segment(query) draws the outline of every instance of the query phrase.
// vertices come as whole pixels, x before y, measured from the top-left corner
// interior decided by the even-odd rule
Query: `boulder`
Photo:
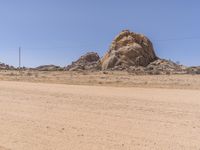
[[[110,48],[106,54],[101,60],[102,69],[104,70],[116,68],[128,68],[131,66],[146,66],[157,59],[153,46],[151,42],[148,38],[143,35],[131,32],[128,30],[124,30],[114,39],[110,47]],[[116,66],[120,66],[121,67],[116,67]]]
[[[99,70],[101,69],[100,62],[100,58],[98,54],[94,52],[89,52],[79,58],[77,61],[73,62],[72,63],[72,64],[67,66],[65,69],[69,71],[87,70]]]

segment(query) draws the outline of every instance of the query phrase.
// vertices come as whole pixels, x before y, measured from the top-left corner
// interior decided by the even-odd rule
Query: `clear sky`
[[[183,64],[188,65],[200,65],[200,1],[198,0],[0,0],[0,61],[12,65],[18,66],[18,47],[22,46],[23,58],[22,62],[24,66],[32,67],[44,64],[52,64],[64,66],[76,59],[81,55],[89,51],[93,51],[98,52],[101,56],[107,51],[112,40],[121,30],[126,29],[139,33],[143,33],[151,39],[154,45],[156,52],[159,57],[170,59],[175,61],[179,61]]]

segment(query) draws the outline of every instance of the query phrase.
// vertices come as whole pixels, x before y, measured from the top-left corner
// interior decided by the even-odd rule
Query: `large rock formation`
[[[106,55],[102,58],[101,63],[103,71],[104,70],[116,68],[128,68],[131,66],[146,66],[157,59],[156,55],[154,51],[153,46],[151,42],[148,38],[143,35],[134,33],[129,31],[130,30],[124,30],[115,38],[111,45],[109,50]]]
[[[66,70],[72,71],[85,70],[99,70],[101,69],[100,62],[100,58],[98,54],[94,52],[90,52],[80,57],[77,61],[73,62],[72,63],[72,64],[66,67]]]
[[[97,53],[91,52],[84,55],[70,65],[66,67],[66,70],[72,71],[87,70],[95,70],[93,71],[102,70],[125,70],[134,74],[150,74],[154,75],[165,74],[200,74],[200,67],[186,67],[175,63],[169,60],[161,59],[156,56],[153,46],[150,40],[146,36],[139,34],[131,32],[128,30],[124,30],[114,39],[108,51],[105,56],[101,60]]]

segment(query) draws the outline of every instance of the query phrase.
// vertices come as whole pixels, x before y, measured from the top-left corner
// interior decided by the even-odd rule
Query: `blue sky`
[[[54,0],[0,0],[0,61],[9,64],[18,66],[18,47],[22,46],[22,62],[24,66],[33,67],[44,64],[54,64],[64,66],[76,59],[81,55],[89,51],[93,51],[98,52],[101,56],[107,51],[112,40],[121,30],[126,29],[139,33],[143,33],[151,39],[154,45],[156,52],[159,57],[181,62],[186,65],[200,65],[200,21],[199,17],[200,11],[200,0],[122,0]]]

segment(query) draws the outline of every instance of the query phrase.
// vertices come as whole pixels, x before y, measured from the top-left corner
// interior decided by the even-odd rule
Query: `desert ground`
[[[0,81],[18,81],[40,83],[54,83],[58,84],[77,85],[88,85],[103,86],[126,87],[158,88],[181,89],[200,89],[200,75],[191,75],[187,74],[183,75],[184,74],[176,75],[135,75],[131,73],[120,71],[99,71],[95,72],[87,71],[72,72],[68,71],[43,71],[29,70],[18,72],[20,71],[15,71],[1,70],[0,73]]]
[[[0,73],[0,150],[100,150],[163,150],[169,149],[172,150],[200,150],[200,76],[196,75],[144,76],[135,76],[124,73],[76,73],[50,72],[24,72],[22,73],[5,71]]]

